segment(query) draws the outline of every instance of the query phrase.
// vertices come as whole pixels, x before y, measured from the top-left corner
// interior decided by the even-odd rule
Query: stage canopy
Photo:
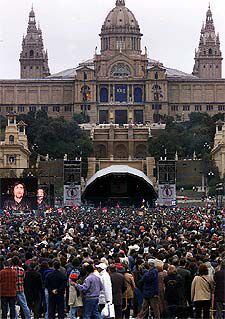
[[[113,165],[109,167],[99,171],[89,179],[87,183],[84,191],[82,196],[84,200],[96,202],[97,201],[105,202],[106,201],[121,201],[132,203],[141,203],[143,199],[151,204],[154,202],[157,197],[152,181],[141,171],[137,169],[130,167],[126,165]]]

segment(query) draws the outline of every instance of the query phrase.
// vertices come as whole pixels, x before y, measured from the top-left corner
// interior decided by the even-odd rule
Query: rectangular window
[[[218,107],[218,111],[225,111],[225,106],[223,105],[219,105]]]
[[[6,112],[9,113],[13,112],[14,110],[13,106],[7,106],[6,108]]]
[[[70,105],[66,105],[64,108],[65,112],[72,112],[72,106]]]
[[[41,110],[47,112],[48,112],[48,106],[41,106]]]
[[[162,105],[160,104],[152,104],[152,110],[161,110],[162,109]]]
[[[143,123],[144,119],[143,112],[143,110],[134,110],[134,122],[140,124],[138,123]]]
[[[109,115],[108,114],[108,110],[100,110],[99,113],[99,123],[102,124],[106,124],[108,123],[108,119]]]
[[[213,111],[213,105],[206,105],[206,111]]]
[[[200,112],[202,110],[202,106],[200,105],[195,105],[195,111]]]
[[[53,112],[60,112],[60,106],[54,105],[53,108]]]
[[[122,124],[127,124],[128,122],[127,110],[116,110],[115,113],[115,124],[124,125]]]
[[[23,106],[18,106],[18,112],[20,113],[24,113],[25,109],[25,107]]]
[[[183,105],[183,111],[190,111],[190,105]]]
[[[172,105],[171,107],[171,111],[178,111],[179,109],[178,105]]]
[[[125,48],[125,42],[123,41],[117,41],[116,44],[116,49],[119,50],[124,50]]]
[[[37,109],[36,106],[30,106],[29,109],[30,112],[36,112]]]

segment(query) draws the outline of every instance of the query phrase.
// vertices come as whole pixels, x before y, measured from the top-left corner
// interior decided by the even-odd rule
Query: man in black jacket
[[[53,264],[54,271],[50,273],[46,276],[46,281],[45,285],[48,290],[49,294],[49,315],[48,319],[55,319],[56,311],[58,312],[58,319],[64,319],[64,295],[67,284],[67,279],[65,275],[59,270],[60,268],[60,263],[57,259]]]
[[[30,310],[32,310],[34,314],[34,319],[38,319],[39,317],[39,309],[41,300],[42,286],[42,281],[41,274],[35,269],[37,265],[35,263],[31,263],[28,270],[25,274],[24,285],[24,290],[27,301],[27,304]]]

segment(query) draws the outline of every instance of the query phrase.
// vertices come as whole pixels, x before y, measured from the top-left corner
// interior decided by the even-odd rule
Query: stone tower
[[[220,49],[220,45],[219,34],[216,35],[215,30],[212,14],[211,10],[209,6],[206,16],[206,23],[203,25],[201,30],[199,46],[195,53],[195,63],[193,71],[193,75],[195,75],[200,78],[207,79],[218,79],[222,77],[222,54]]]
[[[42,36],[42,32],[40,26],[36,27],[35,15],[33,7],[29,15],[29,19],[27,31],[27,36],[23,37],[22,46],[22,51],[20,55],[20,76],[22,79],[43,78],[50,75],[48,64],[48,55],[44,48]]]

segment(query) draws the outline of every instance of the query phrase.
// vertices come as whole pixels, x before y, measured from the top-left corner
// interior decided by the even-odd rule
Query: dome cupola
[[[116,6],[108,14],[102,27],[100,36],[101,38],[101,52],[120,51],[125,51],[128,53],[141,54],[141,40],[142,34],[141,34],[139,25],[134,15],[125,5],[125,0],[116,0]]]

